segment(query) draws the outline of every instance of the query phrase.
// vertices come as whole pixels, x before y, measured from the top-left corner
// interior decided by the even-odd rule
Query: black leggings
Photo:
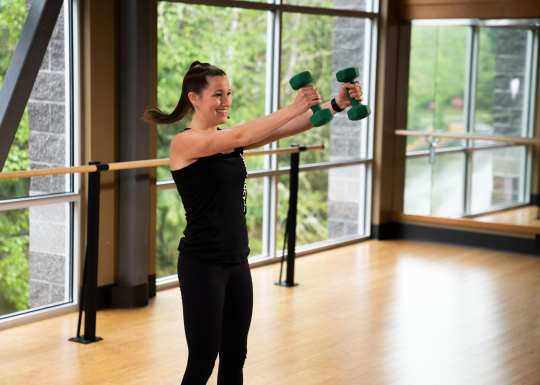
[[[253,300],[253,290],[250,269],[247,261],[234,265],[206,263],[180,255],[178,262],[178,274],[182,296],[184,326],[189,353],[186,370],[181,385],[193,385],[206,384],[213,370],[218,353],[220,358],[217,385],[235,385],[244,383],[242,371],[247,352],[247,338],[252,316]]]

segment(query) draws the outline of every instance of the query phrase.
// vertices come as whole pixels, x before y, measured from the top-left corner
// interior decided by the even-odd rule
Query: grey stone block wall
[[[62,9],[50,41],[28,103],[28,113],[30,133],[28,143],[30,169],[43,169],[66,166],[66,140],[70,140],[66,132],[65,57],[64,24],[64,13]],[[29,307],[33,308],[65,300],[66,284],[66,272],[68,264],[68,257],[66,245],[66,235],[69,231],[69,221],[68,204],[62,203],[30,208],[30,216],[29,301]],[[32,196],[63,192],[67,191],[69,176],[57,175],[58,176],[35,177],[31,179],[30,192]],[[32,0],[26,0],[27,10],[31,6]]]
[[[522,132],[522,123],[525,77],[527,32],[523,30],[499,28],[498,32],[495,65],[496,74],[494,81],[495,94],[494,99],[494,111],[493,134],[520,136]],[[491,204],[496,205],[514,202],[519,200],[519,184],[521,177],[521,161],[519,151],[498,150],[492,158],[493,166],[493,187],[491,199]],[[512,79],[519,79],[519,92],[513,97],[510,86]]]
[[[30,278],[29,293],[29,308],[46,305],[64,300],[66,273],[66,240],[67,228],[66,217],[67,203],[60,203],[51,205],[30,207],[30,253],[29,274]]]
[[[358,222],[360,190],[363,183],[360,179],[360,166],[340,168],[333,168],[329,170],[327,220],[328,238],[334,238],[359,233]],[[335,73],[344,67],[353,66],[359,67],[360,73],[358,80],[362,82],[363,72],[365,20],[346,17],[334,17],[332,48],[333,48],[332,67],[332,97],[338,96],[340,85],[335,78]],[[330,125],[330,160],[337,160],[361,156],[361,123],[350,121],[345,111],[336,115]],[[335,0],[336,8],[364,9],[364,0]]]

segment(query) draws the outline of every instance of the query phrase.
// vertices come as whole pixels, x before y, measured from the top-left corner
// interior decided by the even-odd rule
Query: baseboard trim
[[[389,223],[377,224],[371,224],[371,239],[378,240],[383,240],[395,238],[394,231],[393,222],[387,222]]]
[[[109,284],[111,285],[99,286],[97,289],[97,310],[100,310],[106,308],[111,308],[112,294],[113,287],[117,285],[115,284]]]
[[[114,288],[118,287],[118,284],[111,284],[109,285],[99,286],[97,289],[98,294],[97,299],[97,310],[99,310],[112,307],[112,302],[113,292]],[[156,275],[154,274],[148,276],[147,293],[147,299],[156,296]],[[136,303],[143,303],[142,299]],[[138,306],[127,306],[130,307],[140,307]],[[144,306],[143,304],[139,306]]]
[[[153,275],[149,275],[148,280],[148,298],[151,298],[156,296],[156,274],[151,274]]]
[[[148,290],[149,286],[147,281],[145,283],[133,286],[129,285],[120,285],[113,287],[112,294],[111,308],[136,308],[146,306],[148,305]]]

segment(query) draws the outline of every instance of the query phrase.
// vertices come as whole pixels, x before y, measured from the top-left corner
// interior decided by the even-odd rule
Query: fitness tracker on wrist
[[[334,97],[331,101],[331,105],[333,110],[339,113],[340,112],[341,112],[345,109],[340,108],[337,103]]]

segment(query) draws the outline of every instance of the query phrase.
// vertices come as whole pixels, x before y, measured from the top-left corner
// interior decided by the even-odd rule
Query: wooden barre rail
[[[403,130],[395,130],[394,133],[399,136],[423,136],[427,135],[429,137],[451,138],[456,139],[483,140],[487,140],[527,145],[540,145],[540,138],[526,138],[514,136],[494,135],[470,133],[445,132],[437,131]]]
[[[5,172],[0,173],[0,180],[23,178],[45,176],[67,174],[96,172],[99,168],[95,165],[80,166],[32,170]],[[120,162],[108,164],[108,171],[112,171],[150,167],[170,165],[170,158],[165,159],[146,160],[140,161]],[[290,147],[268,150],[247,150],[242,156],[247,157],[258,156],[262,155],[296,153],[302,151],[314,151],[324,149],[324,145],[311,145],[300,147]]]

